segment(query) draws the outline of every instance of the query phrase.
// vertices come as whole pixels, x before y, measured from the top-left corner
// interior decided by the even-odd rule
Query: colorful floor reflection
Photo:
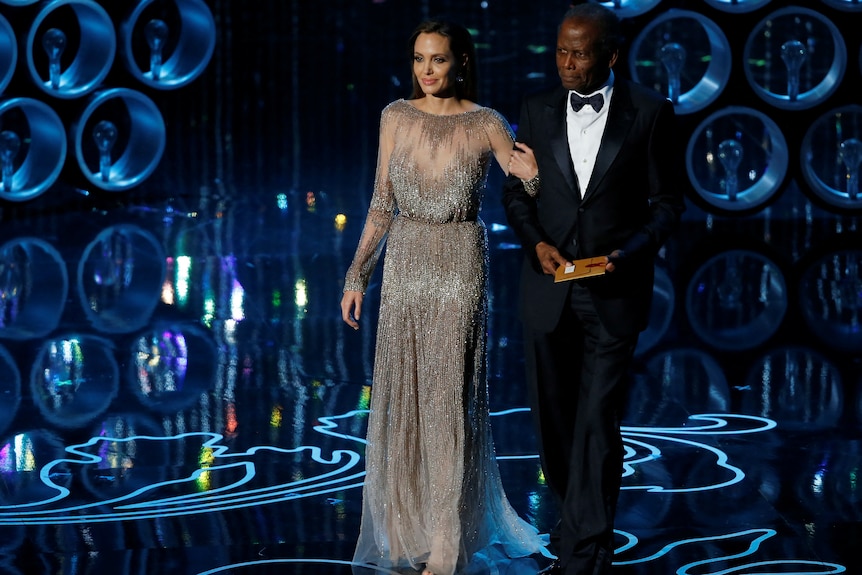
[[[350,257],[357,229],[326,225],[336,214],[323,202],[310,211],[304,197],[294,196],[286,203],[235,202],[218,206],[131,205],[118,210],[61,215],[42,233],[5,226],[0,253],[3,310],[0,333],[0,574],[86,573],[199,575],[222,573],[347,574],[358,527],[373,346],[373,327],[354,332],[342,326],[338,309],[340,272]],[[861,568],[854,545],[862,535],[862,499],[857,477],[862,459],[859,347],[847,310],[858,275],[858,252],[845,249],[794,260],[776,248],[738,247],[739,223],[717,222],[710,231],[692,219],[680,240],[669,246],[658,275],[654,320],[641,341],[625,425],[626,453],[614,572],[620,574],[855,573]],[[555,513],[540,474],[522,383],[519,327],[511,312],[518,287],[508,280],[519,262],[510,232],[492,207],[486,216],[492,239],[492,304],[489,352],[494,433],[505,487],[517,511],[545,532]],[[545,564],[540,557],[508,563],[475,562],[471,573],[529,574]],[[744,234],[756,235],[764,222],[752,217],[742,225]],[[61,240],[55,230],[87,230]]]

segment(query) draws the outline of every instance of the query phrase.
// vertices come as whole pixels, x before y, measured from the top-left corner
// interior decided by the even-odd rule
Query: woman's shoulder
[[[487,116],[488,117],[496,120],[498,119],[503,121],[507,120],[504,115],[494,108],[485,106],[479,106],[476,111]]]
[[[498,111],[491,107],[485,106],[473,101],[463,100],[462,102],[465,107],[464,114],[472,114],[478,117],[491,118],[489,119],[504,118]]]
[[[398,110],[403,108],[403,107],[406,102],[404,99],[398,99],[388,103],[382,110],[381,114],[387,114]]]
[[[382,126],[395,126],[403,122],[409,114],[411,114],[413,107],[403,99],[398,99],[387,104],[382,110],[380,116],[380,121]]]
[[[510,127],[510,123],[504,115],[494,108],[483,106],[481,106],[474,111],[483,119],[484,122],[494,125],[500,125],[508,128]]]

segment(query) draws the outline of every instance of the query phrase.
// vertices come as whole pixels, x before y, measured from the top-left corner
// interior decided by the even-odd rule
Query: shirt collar
[[[582,97],[588,97],[599,92],[604,96],[605,106],[610,100],[610,98],[614,84],[614,74],[613,69],[611,69],[607,80],[599,89],[588,94],[582,94],[574,90],[569,90],[569,94],[574,93]]]

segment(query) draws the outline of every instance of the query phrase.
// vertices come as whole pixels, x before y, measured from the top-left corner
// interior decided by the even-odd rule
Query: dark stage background
[[[471,28],[478,47],[481,104],[498,109],[515,127],[522,95],[555,82],[555,28],[569,2],[546,0],[206,0],[213,20],[214,50],[197,78],[173,90],[146,83],[125,68],[119,51],[98,89],[129,88],[152,100],[164,122],[164,151],[153,173],[127,190],[109,191],[90,181],[70,158],[50,188],[30,199],[0,197],[0,574],[345,574],[358,530],[364,430],[372,373],[377,282],[368,293],[364,328],[355,334],[340,321],[341,283],[360,233],[373,183],[379,113],[387,103],[410,94],[410,68],[405,42],[420,19],[443,14]],[[862,144],[862,107],[859,96],[862,4],[852,1],[622,1],[627,42],[615,71],[668,93],[674,56],[682,60],[676,103],[687,155],[687,209],[680,231],[660,254],[652,322],[639,343],[625,434],[628,448],[614,574],[861,573],[857,546],[862,537],[862,241],[858,184]],[[545,533],[555,514],[538,466],[523,386],[520,328],[515,307],[520,253],[498,201],[502,173],[492,167],[483,210],[491,245],[490,383],[494,431],[506,491],[518,511]],[[25,73],[23,45],[14,76],[0,96],[0,131],[17,125],[2,106],[14,97],[32,97],[55,110],[67,132],[72,130],[93,94],[64,98],[39,89]],[[198,0],[98,1],[118,28],[135,5],[169,14]],[[0,12],[22,39],[43,3],[0,1]],[[476,573],[533,574],[539,563],[499,566]]]

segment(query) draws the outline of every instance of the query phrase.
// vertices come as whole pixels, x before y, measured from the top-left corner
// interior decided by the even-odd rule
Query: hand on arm
[[[513,150],[510,153],[508,165],[509,169],[509,173],[523,180],[527,181],[532,179],[538,175],[538,167],[533,150],[527,144],[515,141]]]
[[[503,186],[502,202],[505,208],[507,221],[525,249],[535,248],[539,243],[547,241],[547,235],[544,231],[538,219],[538,199],[536,194],[529,191],[523,180],[511,173],[506,179]],[[525,103],[522,107],[517,140],[519,144],[533,142],[529,106]],[[513,144],[510,140],[504,161],[507,166],[513,152]],[[528,144],[522,149],[535,147]],[[519,151],[514,153],[523,153]]]
[[[520,179],[523,184],[525,190],[530,197],[536,197],[539,191],[540,185],[539,171],[533,150],[524,143],[515,141],[514,148],[510,153],[510,157],[508,165],[510,174]]]

